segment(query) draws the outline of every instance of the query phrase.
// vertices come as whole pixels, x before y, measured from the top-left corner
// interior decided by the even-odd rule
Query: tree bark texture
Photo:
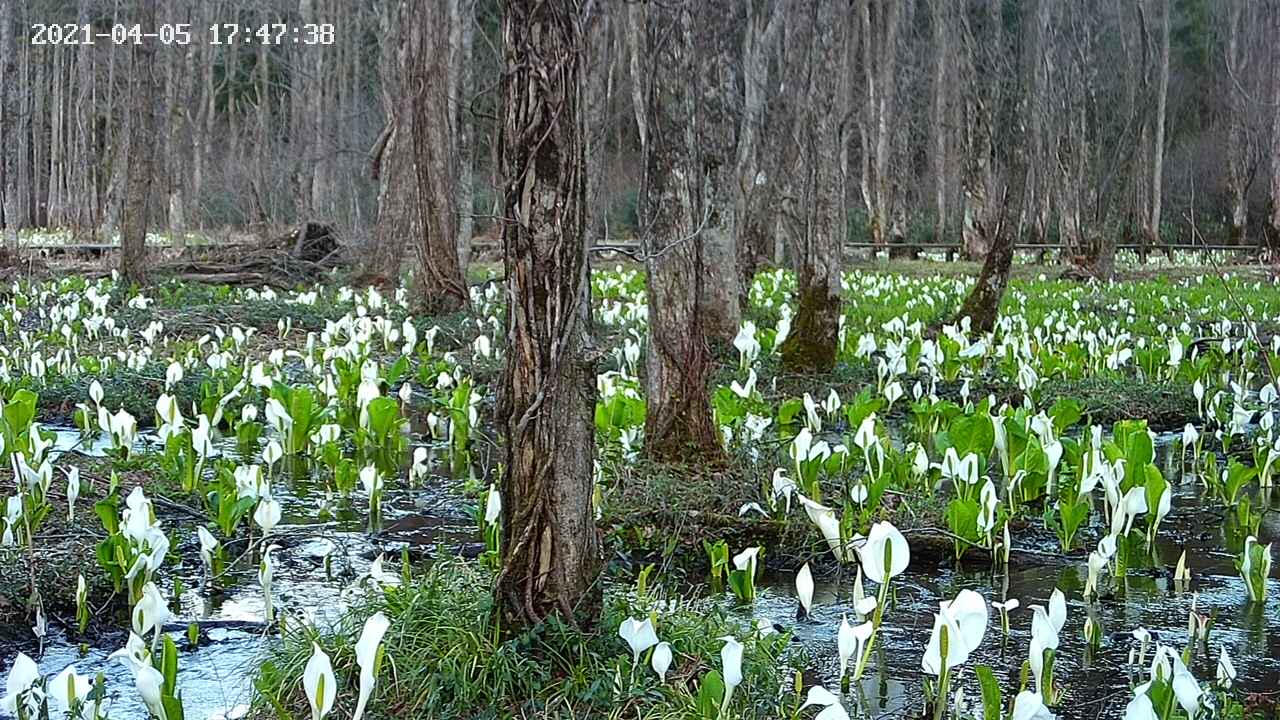
[[[413,141],[419,198],[419,234],[415,240],[416,255],[414,296],[417,307],[424,312],[434,314],[453,312],[469,305],[469,293],[458,254],[458,226],[457,183],[459,165],[456,116],[452,96],[450,33],[448,22],[423,22],[415,24]],[[438,20],[449,20],[447,15]]]
[[[979,227],[978,231],[987,238],[990,247],[978,278],[958,313],[958,318],[970,317],[970,328],[972,332],[986,333],[993,331],[998,315],[999,306],[1008,283],[1014,251],[1014,234],[1004,227],[1006,219],[1002,216],[994,220],[994,225],[990,227]],[[1007,208],[1007,196],[999,201],[1000,208]]]
[[[795,314],[790,332],[781,346],[783,364],[789,371],[826,372],[834,368],[838,347],[838,327],[841,310],[841,273],[844,220],[841,216],[843,186],[837,149],[845,142],[843,116],[849,98],[841,97],[842,77],[850,71],[843,45],[849,34],[850,19],[846,4],[837,0],[816,0],[798,21],[806,24],[803,42],[807,42],[810,72],[803,78],[788,78],[788,82],[804,82],[805,92],[802,105],[794,110],[804,116],[800,132],[805,201],[799,206],[805,217],[802,230],[793,236],[791,249],[796,276]]]
[[[0,147],[7,148],[0,156],[0,215],[4,216],[0,228],[3,232],[3,247],[10,255],[17,254],[19,219],[18,160],[20,151],[26,146],[20,144],[18,128],[18,94],[12,90],[17,76],[17,55],[13,40],[13,0],[0,0]]]
[[[870,159],[864,169],[870,172],[864,183],[864,196],[869,216],[871,238],[878,248],[887,246],[895,211],[896,194],[891,173],[895,138],[898,134],[897,107],[897,58],[900,21],[905,3],[894,0],[867,0],[859,4],[863,44],[863,70],[865,77],[865,106],[868,116],[865,122],[870,129],[871,146],[867,151]]]
[[[700,138],[705,136],[703,123],[718,124],[717,111],[700,112],[699,83],[689,81],[697,76],[693,2],[648,3],[633,10],[631,32],[633,67],[643,67],[643,75],[632,80],[640,83],[643,102],[635,107],[645,161],[640,217],[642,246],[648,278],[649,346],[646,355],[646,393],[645,452],[660,460],[703,458],[721,454],[719,439],[711,414],[709,386],[713,365],[705,334],[709,296],[703,285],[713,281],[705,252],[714,216],[727,208],[717,206],[717,197],[707,186]]]
[[[749,303],[749,292],[756,273],[772,254],[772,230],[775,226],[774,190],[780,182],[780,178],[772,177],[762,161],[761,138],[765,133],[767,101],[771,93],[770,85],[771,67],[783,18],[784,0],[747,0],[741,55],[743,95],[736,150],[733,208],[737,247],[739,309],[745,309]],[[777,152],[766,152],[772,157]]]
[[[1272,250],[1280,249],[1280,72],[1272,71],[1270,79],[1270,164],[1269,203],[1266,235],[1268,248]],[[1280,3],[1272,2],[1267,5],[1268,25],[1272,39],[1280,36]],[[1270,47],[1270,68],[1280,68],[1280,42],[1271,42]]]
[[[701,251],[704,276],[701,281],[700,298],[703,329],[708,337],[729,345],[741,326],[738,284],[740,280],[737,267],[737,224],[741,220],[735,213],[734,192],[737,129],[742,112],[742,97],[737,76],[737,44],[732,34],[724,32],[724,21],[736,14],[737,2],[733,0],[702,0],[688,4],[692,24],[689,51],[692,62],[690,71],[695,97],[693,156],[697,163],[693,168],[700,185],[698,192],[705,222],[701,222]]]
[[[505,362],[497,422],[505,439],[503,498],[503,567],[496,585],[507,632],[527,627],[555,615],[567,621],[594,619],[603,595],[597,579],[601,553],[593,512],[595,364],[590,354],[590,289],[585,232],[585,126],[580,99],[586,42],[582,29],[588,24],[582,0],[504,0],[502,26],[504,59],[502,124],[498,140],[504,201],[502,237],[508,305]]]
[[[121,236],[120,273],[126,282],[143,284],[146,279],[146,238],[148,223],[148,211],[153,183],[156,148],[154,133],[155,99],[154,59],[155,49],[151,43],[145,42],[131,45],[129,116],[124,191],[125,195],[121,207]],[[142,0],[140,22],[144,33],[155,33],[156,0]]]
[[[372,283],[396,282],[399,278],[407,241],[420,236],[419,196],[413,146],[412,68],[411,43],[414,38],[415,13],[402,1],[387,3],[383,10],[382,29],[385,39],[379,67],[383,108],[386,124],[370,155],[370,170],[378,185],[377,216],[368,248],[362,259],[362,279]]]
[[[1150,190],[1151,206],[1151,214],[1147,224],[1147,234],[1146,243],[1154,248],[1161,244],[1161,230],[1163,199],[1163,189],[1166,122],[1170,68],[1170,14],[1172,10],[1170,0],[1160,0],[1161,12],[1156,106],[1154,122],[1155,126],[1152,147],[1152,166]]]

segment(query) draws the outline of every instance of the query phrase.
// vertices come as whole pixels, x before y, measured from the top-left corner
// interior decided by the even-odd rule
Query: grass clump
[[[330,655],[339,684],[334,715],[349,715],[358,696],[359,674],[354,648],[365,618],[382,611],[392,623],[384,639],[385,658],[367,717],[501,718],[532,717],[695,717],[699,681],[708,670],[720,668],[720,636],[735,635],[746,647],[743,663],[744,682],[733,695],[732,716],[760,717],[795,698],[781,686],[791,679],[778,671],[789,637],[785,634],[763,635],[710,601],[667,599],[640,582],[635,590],[610,585],[598,625],[586,632],[551,619],[532,631],[504,640],[495,624],[490,572],[470,560],[446,559],[402,586],[375,592],[327,631],[299,625],[286,628],[282,643],[260,667],[254,706],[256,717],[302,718],[310,715],[301,677],[315,641]],[[664,684],[648,665],[648,652],[633,669],[630,649],[618,635],[618,626],[630,616],[654,618],[659,638],[670,643],[675,657]]]
[[[1091,377],[1076,379],[1050,380],[1041,388],[1041,405],[1049,407],[1060,398],[1076,398],[1082,403],[1089,422],[1108,426],[1119,420],[1134,418],[1146,419],[1150,427],[1157,430],[1179,430],[1188,422],[1194,422],[1198,416],[1195,399],[1187,386],[1159,381],[1114,377]]]

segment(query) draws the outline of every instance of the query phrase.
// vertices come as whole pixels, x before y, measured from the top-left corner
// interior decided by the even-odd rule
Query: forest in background
[[[807,208],[815,203],[803,83],[787,79],[828,72],[840,79],[820,153],[835,158],[834,181],[848,241],[876,244],[957,243],[969,257],[983,257],[998,227],[1024,243],[1060,246],[1082,265],[1106,265],[1116,243],[1192,243],[1190,216],[1207,243],[1269,246],[1280,242],[1280,3],[1275,0],[918,0],[853,2],[832,34],[841,38],[833,52],[820,55],[796,39],[806,0],[710,0],[693,16],[697,71],[667,81],[701,84],[696,110],[705,129],[696,150],[746,266],[783,256],[788,239],[805,233]],[[155,24],[189,23],[198,32],[216,23],[332,23],[334,44],[32,45],[32,23],[88,23],[104,29],[147,15],[147,0],[4,0],[0,2],[2,225],[11,248],[23,228],[65,228],[80,240],[110,238],[122,221],[132,122],[149,124],[137,137],[155,152],[144,172],[152,184],[144,215],[152,231],[262,234],[302,221],[327,222],[375,251],[364,256],[372,271],[393,275],[412,237],[432,231],[457,234],[464,264],[472,234],[492,233],[501,193],[495,189],[500,53],[500,9],[496,0],[379,1],[321,0],[179,0],[149,4]],[[633,56],[636,3],[621,3],[590,31],[583,106],[589,131],[590,240],[599,243],[636,236],[644,166],[635,100],[637,73],[666,74]],[[414,108],[444,103],[449,113],[423,114]]]

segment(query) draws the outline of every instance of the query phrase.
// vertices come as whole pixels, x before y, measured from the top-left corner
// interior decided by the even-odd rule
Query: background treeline
[[[880,243],[959,243],[973,256],[984,254],[996,226],[1025,242],[1063,246],[1076,259],[1106,264],[1115,243],[1190,243],[1191,213],[1208,243],[1271,245],[1280,244],[1280,0],[853,0],[837,53],[817,53],[796,41],[798,20],[809,10],[810,0],[706,0],[715,12],[697,13],[700,65],[679,81],[704,82],[703,69],[714,67],[717,102],[696,112],[727,115],[722,199],[737,206],[735,231],[753,257],[777,256],[803,225],[806,117],[805,98],[784,81],[797,71],[836,74],[840,104],[823,151],[838,158],[841,211],[851,240]],[[151,229],[266,232],[305,219],[334,224],[349,238],[373,243],[375,263],[389,268],[404,252],[403,238],[431,217],[417,210],[424,152],[442,138],[455,148],[445,159],[453,201],[426,205],[455,214],[447,229],[466,242],[493,227],[501,36],[497,0],[167,0],[150,6],[156,24],[190,23],[199,40],[187,46],[153,46],[148,92],[137,89],[137,49],[100,40],[93,45],[32,45],[32,23],[88,23],[104,31],[148,13],[148,0],[0,0],[0,137],[3,228],[12,243],[21,228],[65,227],[86,240],[114,231],[122,220],[130,122],[148,99],[153,113],[145,137],[156,150],[146,211]],[[610,21],[592,30],[592,56],[584,66],[594,176],[592,240],[631,238],[637,229],[643,161],[634,97],[640,65],[629,56],[630,2],[617,2]],[[212,45],[203,39],[209,24],[332,23],[334,44]],[[415,123],[415,102],[438,89],[435,101],[449,103],[451,124]]]

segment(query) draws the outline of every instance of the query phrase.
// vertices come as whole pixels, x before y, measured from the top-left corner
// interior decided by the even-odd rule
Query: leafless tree
[[[413,26],[418,30],[412,40],[413,84],[411,93],[414,116],[412,137],[418,188],[419,233],[415,240],[415,293],[417,306],[428,313],[450,312],[469,305],[469,294],[459,258],[458,227],[458,180],[460,164],[454,71],[452,40],[458,38],[449,25],[460,20],[458,13],[448,13],[432,22],[430,17]]]
[[[797,230],[791,235],[791,252],[796,275],[795,320],[781,348],[784,366],[799,371],[828,371],[834,367],[837,350],[841,287],[842,247],[844,236],[843,200],[844,192],[839,153],[851,125],[843,114],[851,99],[841,93],[850,87],[841,79],[848,76],[850,56],[844,49],[852,31],[852,18],[846,3],[835,0],[816,0],[812,4],[796,3],[797,41],[805,52],[788,65],[787,82],[800,94],[794,106],[799,175],[795,178],[799,193]]]
[[[1267,246],[1272,249],[1280,248],[1280,73],[1274,72],[1275,68],[1280,67],[1280,44],[1273,39],[1280,36],[1280,4],[1273,0],[1266,5],[1269,22],[1263,24],[1273,41],[1270,45],[1270,67],[1274,70],[1270,74],[1270,99],[1269,103],[1271,119],[1270,136],[1270,166],[1269,213],[1267,224]]]
[[[153,136],[156,100],[154,70],[155,47],[149,43],[141,42],[132,45],[130,51],[130,87],[128,127],[128,143],[125,153],[125,179],[121,218],[121,238],[120,273],[128,282],[143,283],[147,275],[146,240],[148,224],[148,210],[153,186],[156,149]],[[154,34],[156,25],[156,0],[139,0],[139,17],[143,34]]]
[[[722,134],[727,123],[718,74],[703,68],[695,42],[695,23],[711,15],[716,3],[708,3],[700,10],[694,2],[670,1],[636,3],[629,8],[629,34],[635,110],[645,164],[640,204],[642,250],[648,275],[649,345],[646,355],[646,394],[645,451],[659,460],[720,455],[719,435],[711,416],[709,385],[713,367],[705,331],[709,294],[704,288],[712,275],[705,248],[715,242],[732,246],[732,235],[724,233],[710,240],[712,217],[727,212],[716,189],[719,171],[710,169],[727,158],[716,153],[728,149]],[[736,291],[728,300],[737,304]]]

